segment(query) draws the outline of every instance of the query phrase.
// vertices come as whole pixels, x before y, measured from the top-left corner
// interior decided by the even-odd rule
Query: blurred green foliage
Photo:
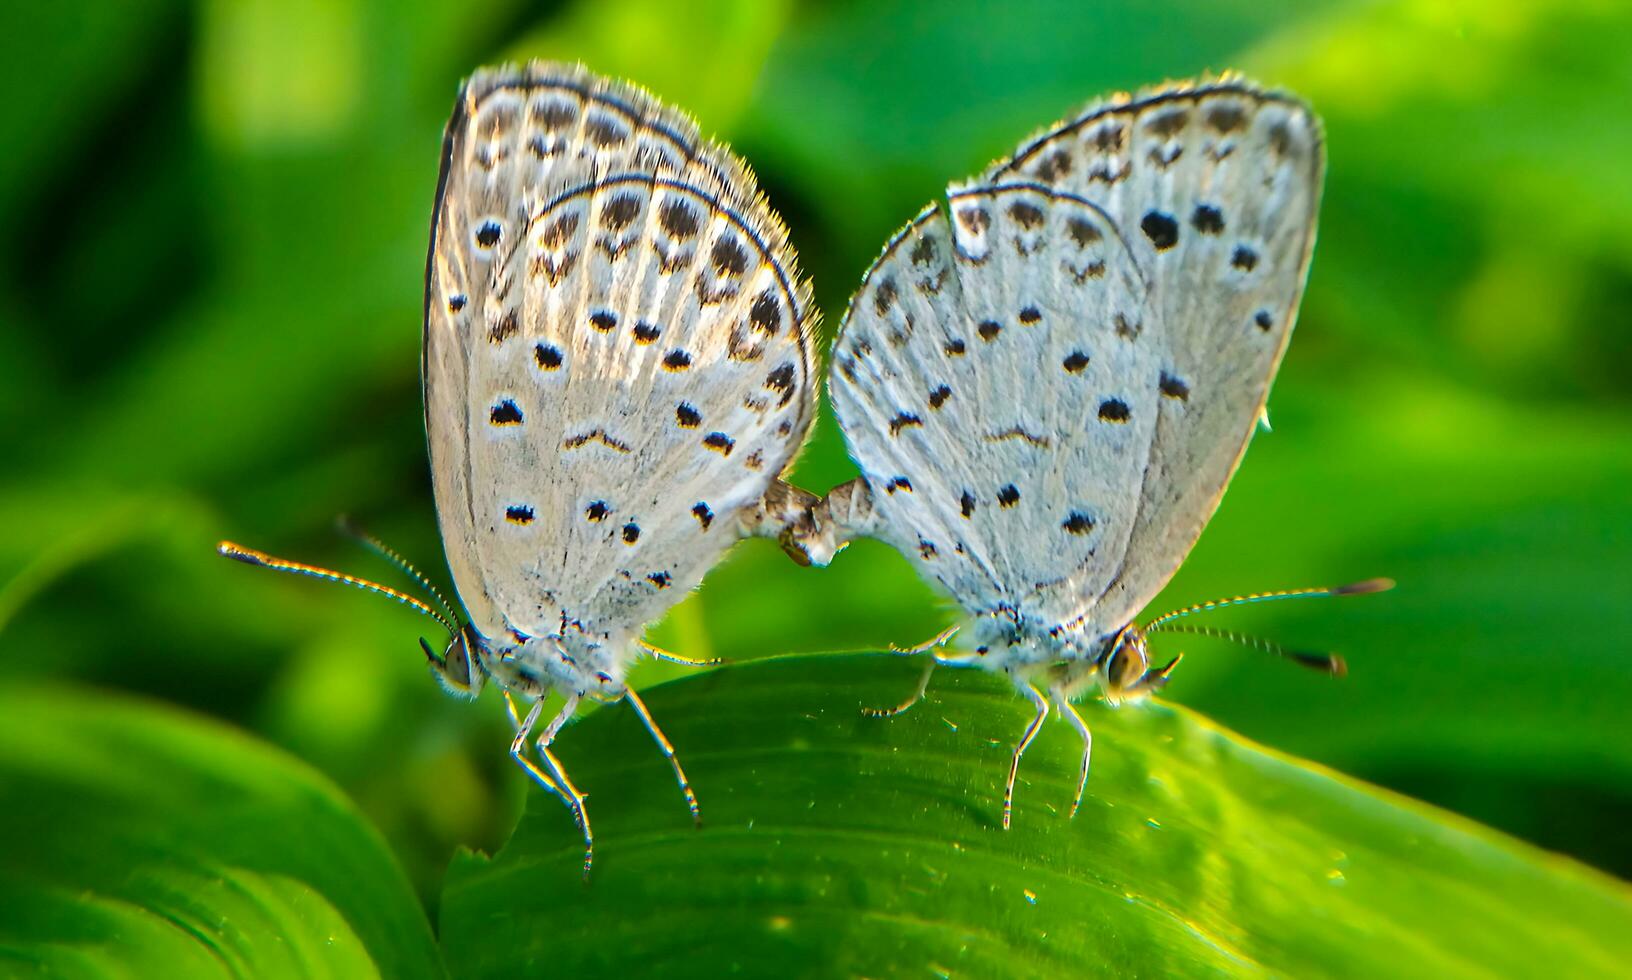
[[[419,904],[392,852],[339,789],[297,761],[234,729],[141,700],[34,683],[0,684],[0,835],[9,842],[0,881],[0,973],[8,977],[435,977],[443,974],[441,957]]]
[[[883,239],[943,187],[1099,92],[1232,67],[1305,95],[1326,120],[1330,162],[1320,239],[1301,323],[1270,405],[1276,430],[1258,438],[1218,516],[1158,607],[1231,593],[1391,574],[1401,589],[1374,599],[1238,609],[1218,623],[1349,655],[1351,678],[1339,684],[1198,640],[1168,695],[1270,745],[1428,799],[1625,876],[1632,874],[1632,725],[1632,249],[1631,9],[1612,0],[980,2],[440,3],[429,0],[103,0],[0,8],[0,69],[10,98],[0,128],[0,431],[7,433],[0,500],[0,674],[11,683],[78,682],[149,695],[225,718],[296,752],[335,779],[384,832],[430,904],[454,845],[498,846],[527,788],[507,758],[501,707],[452,702],[424,675],[413,616],[350,592],[246,573],[210,553],[221,535],[317,561],[386,573],[329,531],[344,510],[430,568],[441,568],[424,461],[417,374],[422,267],[440,131],[460,77],[479,64],[525,56],[576,59],[649,85],[746,155],[787,221],[831,327]],[[926,638],[951,615],[898,555],[864,542],[824,572],[794,568],[767,541],[744,544],[652,633],[655,641],[694,656],[856,649]],[[816,491],[854,475],[827,418],[794,475]]]

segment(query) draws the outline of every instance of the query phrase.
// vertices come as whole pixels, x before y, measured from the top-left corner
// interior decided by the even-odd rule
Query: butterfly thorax
[[[1117,634],[1104,635],[1085,621],[1063,625],[1046,622],[1013,606],[1004,605],[974,616],[967,632],[976,654],[989,669],[1000,670],[1020,669],[1062,663],[1100,663]]]
[[[531,636],[511,631],[504,640],[481,639],[480,664],[500,685],[513,692],[529,697],[542,697],[555,690],[599,700],[616,700],[625,692],[626,658],[617,655],[617,651],[629,649],[629,644],[622,639],[605,634],[594,634],[574,628],[557,635]]]
[[[1136,626],[1130,625],[1106,632],[1086,620],[1050,625],[1028,616],[1013,607],[1005,606],[976,616],[967,631],[982,666],[1033,683],[1059,689],[1071,701],[1098,690],[1107,702],[1118,703],[1145,697],[1162,687],[1174,664],[1152,669],[1146,635]]]

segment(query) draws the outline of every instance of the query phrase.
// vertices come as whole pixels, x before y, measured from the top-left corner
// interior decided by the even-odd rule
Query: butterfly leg
[[[548,774],[523,755],[516,755],[516,743],[512,744],[512,755],[534,780],[565,802],[566,799],[561,789]],[[512,695],[507,689],[503,694],[506,707],[514,728],[522,735],[522,741],[525,742],[525,734],[536,722],[538,714],[541,709],[541,702],[536,702],[526,722],[518,710]]]
[[[1089,771],[1092,742],[1092,735],[1086,723],[1066,697],[1062,688],[1057,686],[1050,689],[1051,698],[1063,717],[1065,717],[1079,734],[1083,742],[1083,751],[1080,770],[1070,815],[1073,819],[1081,804]]]
[[[1022,756],[1037,734],[1048,715],[1049,705],[1044,696],[1028,683],[1017,682],[1019,689],[1034,705],[1037,713],[1026,728],[1014,750],[1005,788],[1002,819],[1003,830],[1009,830],[1011,823],[1013,794],[1019,766]]]
[[[929,693],[929,679],[935,672],[936,666],[980,666],[982,661],[977,657],[948,657],[943,653],[934,652],[937,645],[944,644],[958,630],[957,626],[944,630],[926,643],[893,652],[901,653],[902,657],[911,657],[920,653],[929,652],[929,663],[924,664],[924,675],[920,676],[917,688],[912,689],[912,696],[893,707],[863,707],[862,714],[871,719],[892,719],[924,699],[924,694]]]
[[[932,655],[913,693],[908,699],[893,707],[887,708],[862,708],[863,716],[884,718],[897,716],[908,710],[926,695],[928,684],[936,666],[942,665],[955,667],[972,666],[973,662],[964,658],[948,657],[936,652],[935,648],[945,644],[959,629],[955,626],[945,630],[923,643],[907,648],[891,647],[891,651],[907,657],[927,652]]]
[[[690,667],[701,667],[721,665],[726,661],[722,658],[697,659],[685,657],[643,642],[639,642],[640,649],[649,655],[658,660]]]
[[[938,661],[932,656],[926,664],[915,690],[908,699],[893,707],[883,708],[862,707],[863,716],[868,717],[883,718],[894,717],[907,711],[926,695],[928,685]]]
[[[679,761],[672,744],[653,719],[644,703],[636,694],[633,689],[627,689],[625,697],[673,768],[676,779],[683,794],[695,825],[701,828],[701,820],[698,802],[688,778]]]
[[[948,642],[958,631],[960,627],[954,626],[942,631],[926,641],[908,648],[897,647],[892,644],[890,648],[891,652],[907,656],[911,656],[932,651]]]
[[[568,696],[562,710],[549,724],[535,745],[546,766],[541,767],[525,756],[526,742],[540,715],[544,699],[536,700],[527,715],[520,723],[511,747],[511,755],[521,767],[542,786],[554,793],[567,805],[582,833],[585,843],[584,874],[588,877],[593,861],[593,837],[582,795],[566,776],[559,762],[548,749],[559,730],[573,715],[580,699],[575,695]]]

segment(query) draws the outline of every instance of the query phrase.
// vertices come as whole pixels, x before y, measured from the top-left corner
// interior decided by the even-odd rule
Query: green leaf
[[[332,785],[290,758],[231,729],[164,708],[91,690],[12,685],[0,689],[0,838],[8,842],[0,880],[0,973],[60,976],[245,976],[424,977],[443,973],[427,922],[404,875],[380,839]]]
[[[1011,747],[1030,711],[1001,679],[982,673],[941,671],[926,702],[894,720],[863,718],[858,706],[892,701],[911,690],[917,666],[875,655],[768,659],[653,689],[648,703],[679,749],[701,800],[706,827],[694,832],[664,764],[628,709],[604,709],[562,734],[556,751],[590,801],[598,860],[589,882],[579,879],[579,836],[557,801],[537,791],[511,842],[494,858],[463,854],[451,868],[442,906],[442,933],[449,969],[458,976],[519,976],[546,965],[561,975],[710,973],[911,976],[1280,973],[1291,975],[1609,975],[1632,958],[1632,900],[1625,885],[1474,824],[1241,741],[1183,709],[1155,703],[1116,711],[1084,705],[1098,744],[1088,794],[1075,820],[1066,818],[1081,745],[1065,726],[1047,725],[1022,765],[1012,832],[999,830],[1000,794]]]

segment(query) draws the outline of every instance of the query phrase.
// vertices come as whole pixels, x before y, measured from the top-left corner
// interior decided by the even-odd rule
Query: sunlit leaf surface
[[[1001,780],[1027,710],[999,679],[970,673],[938,676],[929,700],[894,721],[863,718],[857,708],[911,690],[917,666],[878,656],[771,659],[653,690],[648,701],[680,750],[704,806],[706,828],[693,831],[665,767],[629,710],[605,709],[564,733],[558,753],[590,800],[600,857],[589,882],[580,880],[578,833],[554,799],[536,792],[512,841],[494,858],[463,855],[450,871],[440,923],[450,969],[456,976],[516,976],[547,968],[560,974],[949,976],[1253,973],[1383,975],[1607,975],[1632,957],[1632,902],[1624,885],[1445,814],[1249,745],[1189,713],[1159,704],[1113,711],[1086,706],[1097,744],[1088,797],[1075,820],[1066,819],[1080,743],[1064,725],[1048,725],[1024,761],[1013,830],[999,830]]]

